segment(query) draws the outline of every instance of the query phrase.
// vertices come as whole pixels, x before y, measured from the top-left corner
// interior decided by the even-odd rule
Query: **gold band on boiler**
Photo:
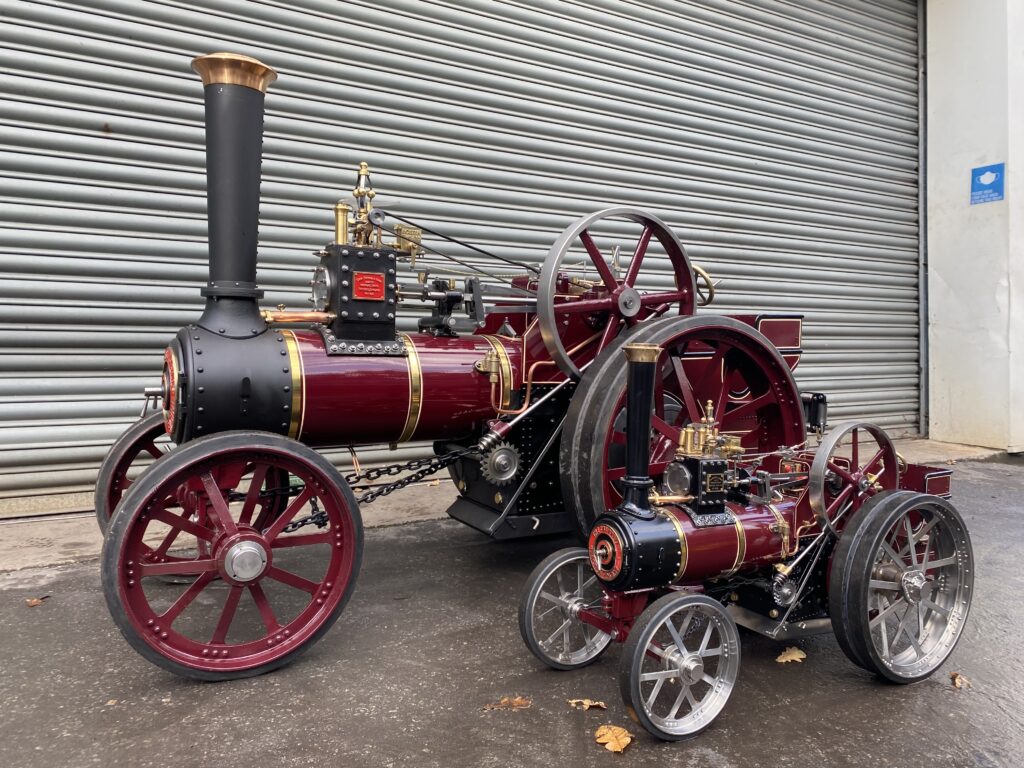
[[[292,331],[282,329],[281,333],[285,340],[289,361],[289,369],[291,376],[291,418],[288,431],[288,437],[296,439],[301,435],[304,417],[304,386],[305,378],[303,374],[301,356],[299,352],[297,339]]]
[[[197,57],[191,63],[192,68],[202,79],[204,86],[215,84],[241,85],[265,93],[269,85],[277,79],[277,73],[271,68],[256,59],[238,54],[220,52]]]
[[[502,409],[506,409],[511,405],[512,389],[512,369],[510,359],[507,351],[499,339],[489,335],[482,335],[482,338],[488,341],[498,359],[501,372],[501,399],[500,404]]]
[[[688,562],[688,548],[684,531],[677,517],[670,511],[664,511],[662,514],[672,523],[676,530],[680,547],[680,558],[679,567],[675,579],[675,583],[680,582],[685,572]]]
[[[409,381],[409,407],[406,421],[402,432],[396,442],[401,443],[409,440],[415,432],[418,424],[422,409],[423,375],[418,352],[412,340],[408,335],[404,333],[400,335],[404,338],[407,354]]]
[[[731,569],[722,575],[724,577],[732,576],[738,571],[742,564],[745,556],[746,546],[746,539],[745,532],[742,521],[738,516],[735,516],[734,522],[737,538],[737,551],[735,561]]]

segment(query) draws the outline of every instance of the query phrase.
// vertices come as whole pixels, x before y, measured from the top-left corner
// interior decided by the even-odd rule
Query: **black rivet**
[[[204,368],[202,367],[198,367],[197,370],[198,373],[202,373],[204,372]]]
[[[282,422],[281,425],[282,428],[287,428],[288,426],[289,425],[285,422]]]
[[[288,386],[284,386],[283,389],[283,391],[287,392],[290,391],[290,387]]]
[[[202,350],[200,349],[196,349],[195,352],[195,354],[200,355],[202,354]]]
[[[284,405],[283,408],[284,411],[288,411],[290,408],[290,406],[288,405]]]
[[[201,386],[197,388],[199,393],[203,393],[205,390],[205,388]]]
[[[285,367],[281,370],[285,373],[287,373],[289,372],[289,368]]]
[[[287,350],[282,349],[280,352],[281,355],[287,355]]]
[[[193,338],[195,340],[199,340],[199,335],[194,335]]]
[[[220,333],[225,333],[226,329],[224,328],[220,328],[218,329]]]
[[[278,336],[280,337],[277,337],[277,341],[282,342],[284,341],[284,338],[282,336]]]
[[[197,408],[197,410],[199,413],[203,413],[205,411],[204,407],[201,406]]]

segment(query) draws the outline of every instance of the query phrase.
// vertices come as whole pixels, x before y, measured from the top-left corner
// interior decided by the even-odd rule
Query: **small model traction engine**
[[[738,624],[778,640],[833,630],[845,654],[857,665],[895,683],[911,683],[929,676],[945,661],[959,639],[969,609],[973,579],[973,554],[964,521],[948,499],[950,471],[904,464],[882,429],[868,423],[848,422],[835,426],[814,451],[801,444],[764,452],[749,449],[719,425],[745,406],[743,397],[703,403],[703,418],[686,424],[658,484],[651,477],[648,445],[660,366],[670,350],[655,344],[629,343],[623,347],[629,368],[624,495],[620,504],[595,519],[586,548],[568,548],[550,555],[530,576],[520,604],[519,623],[527,647],[547,665],[564,671],[594,662],[614,641],[625,643],[620,664],[620,691],[629,713],[650,732],[666,741],[690,738],[706,728],[724,708],[738,676],[740,653]],[[714,358],[685,360],[678,375],[699,382]]]

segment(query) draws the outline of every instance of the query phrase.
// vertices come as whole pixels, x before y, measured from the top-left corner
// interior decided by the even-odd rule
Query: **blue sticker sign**
[[[972,205],[1003,200],[1005,191],[1005,163],[1000,163],[971,169],[971,189],[970,204]]]

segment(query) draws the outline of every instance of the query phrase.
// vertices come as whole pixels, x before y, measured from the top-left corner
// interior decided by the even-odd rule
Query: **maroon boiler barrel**
[[[458,337],[436,337],[424,334],[402,334],[408,354],[402,357],[327,355],[322,336],[311,330],[288,330],[290,352],[297,354],[301,376],[300,403],[296,438],[311,445],[398,443],[410,440],[440,440],[480,435],[483,425],[497,415],[491,400],[505,408],[522,380],[522,344],[512,339],[488,335],[470,335]],[[490,374],[476,367],[488,354],[497,361],[498,381],[492,385]]]

